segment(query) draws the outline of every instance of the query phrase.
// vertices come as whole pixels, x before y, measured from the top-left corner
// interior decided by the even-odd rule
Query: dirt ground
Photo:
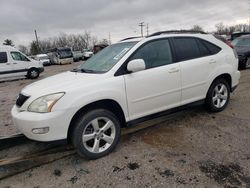
[[[222,112],[214,114],[208,112],[201,106],[186,110],[175,117],[163,123],[123,136],[120,143],[113,153],[101,159],[89,161],[81,158],[75,154],[53,162],[24,172],[17,175],[0,181],[0,187],[24,187],[28,188],[39,187],[119,187],[123,188],[140,187],[223,187],[227,188],[238,187],[245,187],[250,188],[250,86],[250,70],[241,71],[242,75],[239,86],[235,92],[231,95],[231,99],[227,108]],[[24,79],[16,81],[0,83],[0,135],[6,135],[18,132],[13,125],[10,116],[10,111],[21,88],[34,81]],[[33,143],[33,142],[0,151],[0,158],[19,156],[32,151],[37,150],[42,147],[42,143]],[[76,67],[79,63],[71,65],[57,66],[46,67],[45,73],[39,78],[41,79],[59,72],[72,69],[72,65]]]

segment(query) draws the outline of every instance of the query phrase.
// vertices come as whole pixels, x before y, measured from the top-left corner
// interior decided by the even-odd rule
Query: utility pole
[[[36,30],[34,30],[36,39],[37,46],[39,49],[39,45],[38,38]]]
[[[149,24],[147,24],[147,37],[149,34]]]
[[[143,27],[145,26],[144,23],[145,22],[140,22],[139,25],[141,28],[141,35],[143,38]]]
[[[111,45],[111,35],[109,31],[109,45]]]

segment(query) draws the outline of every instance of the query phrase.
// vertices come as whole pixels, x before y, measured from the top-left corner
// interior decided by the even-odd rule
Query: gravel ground
[[[29,170],[15,176],[0,181],[0,187],[110,187],[206,187],[250,187],[250,101],[249,97],[250,93],[250,77],[249,70],[241,71],[242,75],[240,85],[232,96],[229,105],[223,112],[214,114],[207,113],[202,106],[196,107],[185,111],[179,115],[163,123],[123,136],[120,143],[113,153],[101,159],[89,161],[81,158],[75,154],[75,155]],[[34,81],[25,79],[16,81],[0,83],[0,131],[1,135],[6,135],[14,133],[17,131],[13,125],[10,116],[10,110],[15,101],[17,95],[23,87]],[[11,157],[19,155],[24,155],[26,152],[36,150],[42,144],[32,143],[23,145],[5,150],[0,152],[0,159],[4,157]],[[46,71],[40,79],[62,71],[72,69],[72,65],[64,65],[66,66],[56,66],[46,67]]]

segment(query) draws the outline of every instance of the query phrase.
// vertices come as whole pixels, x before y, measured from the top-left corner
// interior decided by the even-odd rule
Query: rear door
[[[204,40],[198,38],[192,37],[177,37],[173,39],[177,57],[177,61],[180,62],[181,74],[182,96],[182,104],[186,104],[192,102],[205,98],[207,90],[206,85],[209,80],[210,75],[216,69],[217,63],[217,58],[215,54],[221,50],[220,48]]]
[[[0,50],[0,78],[4,78],[9,76],[12,72],[12,67],[10,62],[8,62],[8,57],[7,52],[1,52]]]

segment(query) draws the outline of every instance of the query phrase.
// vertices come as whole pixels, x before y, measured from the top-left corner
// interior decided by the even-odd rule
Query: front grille
[[[29,97],[24,95],[20,93],[16,101],[16,105],[19,107],[21,107]]]

